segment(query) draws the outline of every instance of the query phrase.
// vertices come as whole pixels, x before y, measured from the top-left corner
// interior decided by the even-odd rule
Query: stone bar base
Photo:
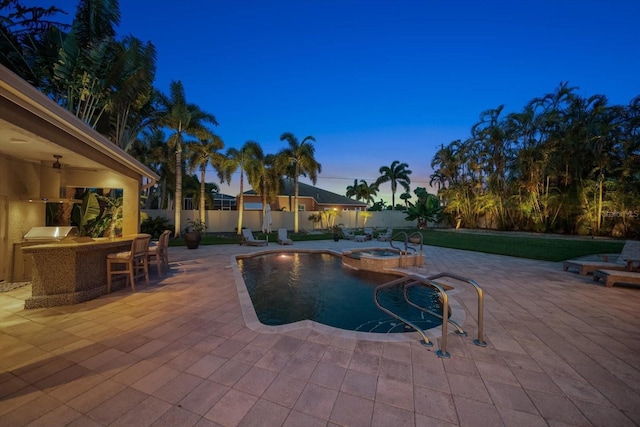
[[[130,250],[134,235],[114,240],[106,240],[83,242],[71,242],[67,241],[23,248],[24,253],[33,254],[32,297],[25,301],[25,308],[39,308],[75,304],[96,298],[106,293],[107,274],[106,259],[108,254]]]

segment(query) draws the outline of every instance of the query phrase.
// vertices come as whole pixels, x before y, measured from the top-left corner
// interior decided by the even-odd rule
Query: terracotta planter
[[[184,236],[185,242],[189,250],[190,249],[197,249],[201,240],[201,233],[195,232],[189,232],[184,234]]]
[[[409,241],[414,244],[419,244],[421,240],[420,237],[416,236],[411,236],[410,238],[409,236]]]

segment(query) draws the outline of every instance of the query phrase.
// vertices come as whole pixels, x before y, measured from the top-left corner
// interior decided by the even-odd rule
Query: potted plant
[[[199,220],[195,220],[187,219],[187,226],[185,229],[184,239],[186,244],[189,249],[197,249],[201,240],[202,234],[206,229],[206,224]]]
[[[420,232],[416,231],[408,238],[409,241],[414,244],[419,244],[421,241],[421,236],[420,236],[417,234],[415,234]]]
[[[344,237],[342,227],[339,225],[335,225],[331,228],[333,235],[333,240],[337,242],[338,241],[342,238]]]

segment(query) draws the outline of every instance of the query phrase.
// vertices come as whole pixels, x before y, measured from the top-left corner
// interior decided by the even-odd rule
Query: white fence
[[[406,213],[397,211],[391,211],[367,212],[372,215],[365,222],[361,212],[353,211],[342,211],[334,219],[335,226],[340,224],[348,228],[362,228],[363,226],[375,228],[417,228],[417,221],[405,221]],[[217,210],[207,210],[206,215],[207,232],[236,232],[239,211]],[[294,213],[286,211],[271,211],[272,220],[271,229],[276,230],[282,226],[292,231],[294,227]],[[249,210],[243,212],[243,222],[242,226],[257,231],[262,229],[262,211]],[[299,212],[299,230],[305,230],[310,231],[327,227],[326,220],[322,223],[314,223],[308,219],[310,215],[320,213],[316,211]],[[172,225],[174,222],[174,210],[142,210],[150,217],[166,217]],[[187,219],[199,219],[199,212],[195,210],[181,211],[181,230],[185,230]]]

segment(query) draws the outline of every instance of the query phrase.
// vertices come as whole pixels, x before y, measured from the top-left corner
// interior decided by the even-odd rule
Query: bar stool
[[[157,270],[159,276],[163,276],[167,272],[169,267],[168,252],[168,243],[171,232],[170,230],[165,230],[160,236],[157,245],[150,245],[148,253],[148,262],[150,263],[154,262],[156,264]]]
[[[114,253],[107,255],[107,273],[108,277],[107,288],[107,293],[110,293],[112,278],[113,275],[126,274],[126,283],[125,287],[131,283],[131,288],[135,293],[135,278],[144,274],[146,284],[149,285],[148,256],[148,249],[151,236],[147,234],[143,234],[134,238],[131,244],[131,251]],[[115,265],[120,265],[124,267],[120,269],[112,269]]]

